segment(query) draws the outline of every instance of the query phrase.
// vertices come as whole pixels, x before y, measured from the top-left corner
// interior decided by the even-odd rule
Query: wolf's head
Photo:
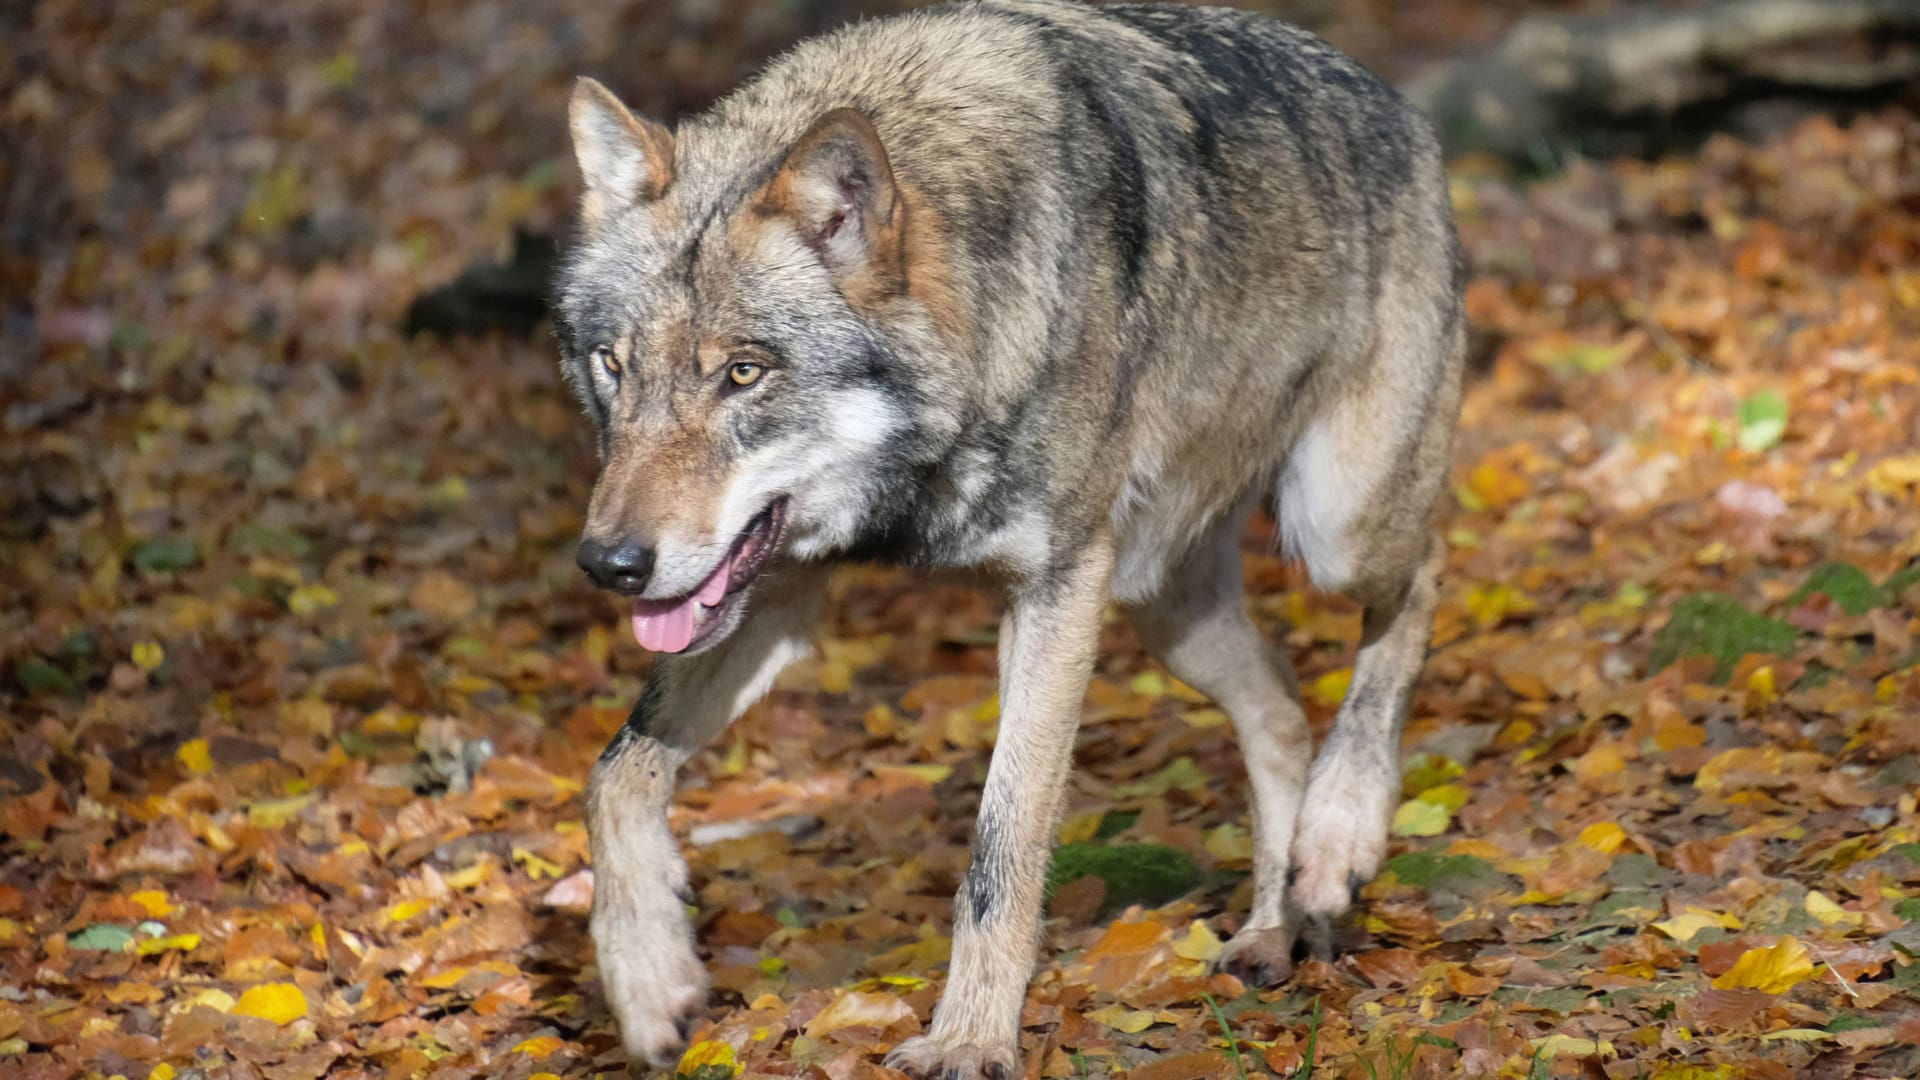
[[[865,116],[845,108],[828,111],[786,145],[755,150],[740,132],[683,130],[680,136],[633,114],[600,84],[583,78],[570,104],[572,138],[583,181],[580,237],[557,281],[557,321],[565,372],[599,431],[602,467],[593,492],[578,561],[596,584],[633,597],[635,638],[657,652],[687,652],[718,642],[738,625],[757,575],[778,559],[819,557],[846,546],[901,472],[915,430],[914,383],[899,372],[890,344],[872,330],[875,312],[911,299],[906,283],[906,205],[879,137]]]

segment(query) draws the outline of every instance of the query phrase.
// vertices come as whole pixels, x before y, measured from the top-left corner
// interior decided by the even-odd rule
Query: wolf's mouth
[[[725,622],[721,615],[729,611],[776,551],[784,525],[786,499],[782,496],[753,518],[734,540],[725,558],[696,589],[682,597],[662,600],[633,599],[632,627],[636,640],[643,648],[662,653],[681,653]]]

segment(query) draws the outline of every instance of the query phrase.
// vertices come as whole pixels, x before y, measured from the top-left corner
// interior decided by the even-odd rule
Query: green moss
[[[1687,656],[1710,655],[1716,662],[1713,681],[1724,683],[1742,657],[1751,653],[1788,655],[1796,643],[1798,634],[1792,625],[1753,613],[1730,596],[1713,593],[1696,593],[1683,598],[1675,607],[1669,621],[1657,634],[1649,667],[1654,673]]]

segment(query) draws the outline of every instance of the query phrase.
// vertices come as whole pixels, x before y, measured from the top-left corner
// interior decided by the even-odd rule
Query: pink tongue
[[[678,653],[687,648],[694,636],[697,605],[714,606],[724,597],[736,556],[727,558],[691,595],[674,600],[652,601],[636,598],[633,603],[632,626],[636,641],[644,648],[655,652]]]

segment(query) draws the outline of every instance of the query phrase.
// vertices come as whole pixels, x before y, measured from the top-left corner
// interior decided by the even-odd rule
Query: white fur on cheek
[[[823,395],[821,415],[815,426],[760,450],[737,471],[722,500],[720,520],[723,534],[734,535],[777,494],[790,495],[787,530],[789,550],[803,560],[823,556],[851,542],[869,512],[873,482],[880,465],[871,455],[906,424],[901,412],[879,389],[856,387]]]
[[[870,455],[904,425],[904,417],[886,395],[874,388],[857,388],[832,395],[825,416],[824,437],[818,442],[803,491],[795,491],[796,522],[808,527],[795,531],[794,552],[802,558],[817,557],[851,542],[869,513],[873,475],[879,466]]]

